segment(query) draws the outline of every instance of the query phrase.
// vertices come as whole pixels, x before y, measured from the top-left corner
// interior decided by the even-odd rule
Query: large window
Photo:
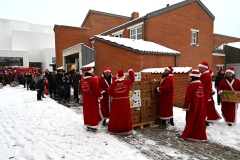
[[[56,57],[52,57],[52,63],[55,63],[56,61]]]
[[[193,29],[191,29],[191,41],[190,45],[193,46],[199,46],[198,41],[198,36],[199,30]]]
[[[0,66],[23,66],[23,57],[0,57]]]
[[[136,24],[133,26],[128,27],[127,29],[130,30],[130,39],[142,39],[143,38],[142,35],[142,26],[143,22]]]

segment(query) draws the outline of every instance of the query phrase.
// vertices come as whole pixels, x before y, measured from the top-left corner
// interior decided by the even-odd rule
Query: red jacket
[[[90,127],[93,128],[97,128],[98,124],[101,122],[102,118],[100,115],[99,108],[98,98],[102,98],[102,91],[99,87],[97,83],[96,79],[90,76],[86,76],[88,77],[84,77],[81,83],[81,88],[83,108],[84,122],[85,125]]]
[[[222,108],[221,107],[223,118],[224,118],[226,123],[235,124],[236,122],[237,108],[237,104],[232,102],[221,102]],[[225,78],[221,80],[219,85],[217,89],[219,93],[219,91],[221,91],[225,90],[232,91],[240,91],[240,81],[238,79],[234,78],[230,84]]]
[[[109,95],[113,98],[112,103],[110,115],[109,120],[108,129],[109,133],[116,134],[127,134],[132,132],[132,123],[130,110],[130,106],[129,93],[130,87],[134,81],[135,80],[134,73],[131,69],[129,72],[129,77],[131,78],[127,80],[117,79],[112,83],[109,89]]]
[[[184,105],[183,106],[183,110],[188,110],[188,116],[186,120],[186,125],[184,130],[181,136],[184,139],[190,139],[194,140],[201,141],[207,140],[206,129],[206,121],[205,123],[206,118],[206,114],[204,104],[204,90],[203,86],[199,80],[196,81],[192,82],[191,82],[187,88],[185,95]]]
[[[173,105],[174,87],[174,80],[173,75],[170,74],[170,75],[162,79],[162,80],[159,87],[157,88],[160,92],[159,105],[159,114],[161,119],[168,119],[173,117]]]
[[[106,96],[104,97],[102,97],[104,98],[100,100],[101,113],[104,119],[105,118],[109,118],[110,107],[111,105],[111,100],[109,96],[108,91],[109,88],[112,83],[117,79],[111,75],[111,80],[110,85],[108,83],[104,77],[104,75],[102,75],[98,80],[98,84],[100,88],[106,92]]]

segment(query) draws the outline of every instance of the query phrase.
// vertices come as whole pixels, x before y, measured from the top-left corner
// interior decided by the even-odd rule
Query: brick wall
[[[213,50],[214,50],[218,47],[225,43],[237,42],[240,41],[240,38],[237,38],[223,35],[215,34],[213,36]]]
[[[171,56],[152,54],[141,54],[130,51],[123,48],[117,47],[97,39],[95,39],[95,75],[99,76],[100,75],[102,74],[103,70],[106,66],[108,66],[112,68],[113,74],[116,74],[118,70],[123,69],[125,72],[129,70],[127,69],[132,69],[137,72],[147,68],[154,68],[165,67],[171,65],[173,67],[175,59],[174,61],[175,56]]]
[[[65,49],[73,46],[80,43],[83,43],[88,46],[91,47],[91,44],[89,38],[90,38],[89,33],[90,35],[90,29],[84,28],[75,27],[67,26],[62,26],[56,25],[54,26],[55,38],[55,42],[56,60],[56,68],[60,67],[63,65],[62,62],[62,51]]]
[[[213,56],[213,62],[212,67],[211,67],[214,74],[213,76],[216,76],[218,73],[217,64],[225,64],[225,56]]]
[[[184,6],[159,15],[146,20],[145,22],[146,40],[154,42],[181,52],[178,63],[178,66],[189,66],[194,68],[198,68],[198,64],[202,61],[207,61],[211,67],[212,65],[212,53],[213,31],[213,20],[201,7],[197,2],[194,2]],[[198,37],[198,42],[199,46],[190,46],[191,40],[191,30],[189,29],[194,29],[199,30]]]

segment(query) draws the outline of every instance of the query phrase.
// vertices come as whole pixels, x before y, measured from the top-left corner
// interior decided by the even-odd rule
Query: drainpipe
[[[177,67],[177,55],[175,55],[175,60],[174,64],[175,62],[174,67]]]
[[[145,32],[145,28],[146,24],[145,26],[145,20],[147,16],[146,14],[143,18],[144,28],[143,40],[145,41],[146,40],[145,35],[146,35]]]

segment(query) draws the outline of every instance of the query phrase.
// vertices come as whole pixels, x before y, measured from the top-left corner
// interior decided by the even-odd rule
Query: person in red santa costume
[[[124,74],[123,70],[119,70],[117,74],[117,78],[111,85],[109,89],[109,95],[113,98],[112,102],[110,115],[109,117],[108,132],[111,134],[122,134],[126,135],[131,134],[133,130],[131,117],[130,108],[129,91],[131,86],[135,79],[134,72],[131,68],[130,70],[128,70],[129,75],[129,79],[124,79]]]
[[[109,117],[111,102],[111,97],[109,97],[108,92],[108,90],[110,86],[116,79],[117,78],[112,75],[111,67],[110,69],[110,67],[106,67],[103,72],[101,77],[99,78],[98,83],[99,87],[106,92],[106,96],[101,99],[100,101],[101,113],[104,119],[103,122],[103,126],[106,126],[107,125],[106,121]]]
[[[160,118],[162,121],[161,125],[158,127],[161,129],[163,129],[167,127],[166,120],[170,119],[169,124],[170,122],[171,126],[174,126],[173,115],[173,105],[174,87],[173,69],[170,65],[169,67],[165,67],[165,68],[164,72],[162,76],[162,80],[159,87],[155,88],[154,92],[158,92],[160,93],[159,100],[159,112]]]
[[[210,97],[211,97],[209,101],[208,99],[207,109],[206,107],[207,120],[207,124],[208,126],[210,122],[211,123],[219,121],[221,118],[221,117],[217,111],[215,107],[215,103],[213,97],[213,96],[215,93],[214,89],[213,91],[212,89],[212,93]],[[209,72],[212,77],[213,73],[210,69],[209,71]]]
[[[184,130],[181,136],[182,139],[189,139],[197,141],[203,141],[207,140],[206,130],[206,126],[205,122],[206,118],[206,114],[204,104],[204,95],[203,86],[200,80],[200,72],[196,70],[194,72],[194,69],[190,75],[191,79],[191,80],[189,85],[186,90],[183,108],[184,111],[186,111],[186,125]]]
[[[221,80],[219,85],[217,89],[219,95],[221,95],[223,92],[223,90],[234,91],[240,91],[240,83],[239,79],[235,78],[234,69],[233,67],[228,67],[228,68],[225,73],[225,77]],[[222,115],[225,120],[226,124],[227,122],[229,126],[232,126],[234,124],[236,124],[237,119],[236,117],[237,113],[238,103],[230,102],[221,102],[221,106]]]
[[[81,83],[82,102],[83,110],[84,125],[88,127],[86,128],[91,131],[96,131],[99,124],[102,120],[102,118],[100,114],[100,110],[98,100],[99,99],[103,98],[104,95],[105,97],[105,91],[102,91],[99,87],[96,80],[93,75],[93,68],[89,67],[87,67],[85,71],[84,77]]]
[[[212,78],[209,72],[209,66],[207,62],[202,62],[198,65],[199,69],[200,74],[201,72],[200,80],[204,87],[204,101],[205,113],[207,108],[207,107],[209,99],[210,100],[211,100],[212,92]],[[209,126],[209,124],[206,120],[206,126]]]

